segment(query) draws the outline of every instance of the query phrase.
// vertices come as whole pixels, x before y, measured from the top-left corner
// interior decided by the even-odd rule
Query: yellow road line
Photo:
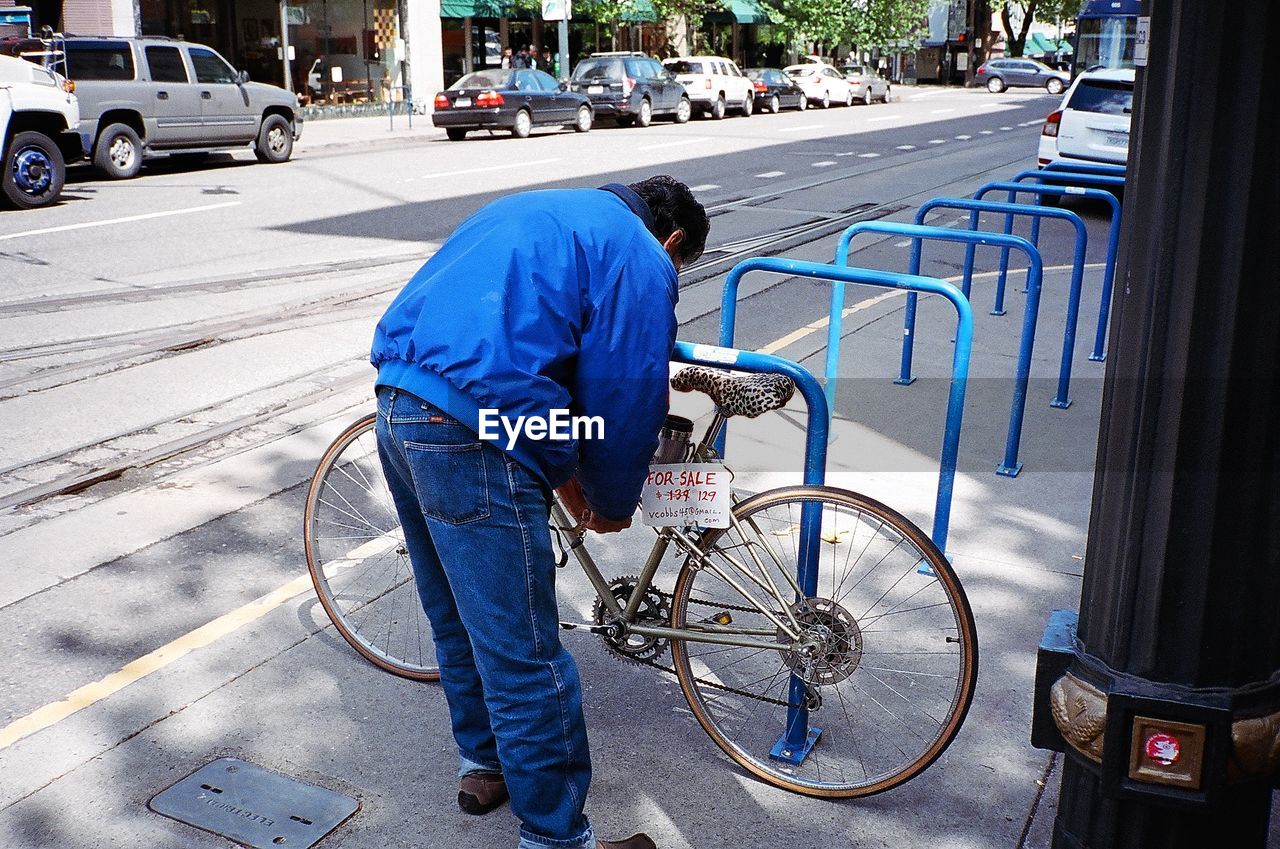
[[[48,704],[0,729],[0,750],[110,696],[146,676],[262,617],[270,611],[310,588],[311,584],[309,575],[303,575],[267,594],[202,626],[139,658],[97,681],[78,688],[61,701]]]

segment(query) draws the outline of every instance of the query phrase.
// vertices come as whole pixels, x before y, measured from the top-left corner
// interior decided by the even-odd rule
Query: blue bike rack
[[[974,195],[974,199],[981,199],[992,191],[1006,191],[1010,202],[1016,201],[1018,194],[1032,194],[1039,198],[1050,196],[1061,198],[1070,196],[1090,198],[1103,201],[1109,205],[1111,214],[1098,321],[1093,349],[1088,358],[1092,361],[1100,362],[1105,360],[1105,345],[1121,227],[1121,208],[1118,200],[1113,193],[1102,188],[1078,185],[1034,185],[1023,182],[994,182],[983,185]],[[1018,176],[1039,174],[1044,172],[1023,172]],[[1007,271],[1007,257],[1002,257],[1002,265]],[[1033,237],[1037,234],[1033,224]],[[1071,175],[1083,177],[1088,175]],[[1008,225],[1011,230],[1011,220]]]
[[[1014,235],[959,230],[925,225],[873,221],[854,224],[842,233],[836,255],[837,266],[847,264],[850,243],[858,233],[866,232],[906,236],[912,239],[909,274],[919,274],[923,241],[927,240],[1015,248],[1026,254],[1029,263],[1028,290],[1004,460],[997,468],[997,474],[1015,478],[1023,466],[1017,459],[1025,408],[1043,274],[1043,264],[1038,250],[1027,240]],[[900,376],[894,383],[909,385],[916,379],[911,375],[915,323],[918,295],[912,290],[907,297]]]
[[[785,374],[795,382],[808,408],[805,451],[804,481],[805,485],[823,485],[825,481],[829,417],[824,393],[816,378],[803,366],[781,357],[723,347],[676,342],[671,359],[676,362],[759,373]],[[821,503],[806,502],[801,509],[797,582],[807,597],[816,596],[821,537]],[[775,758],[797,765],[803,761],[822,733],[822,728],[809,726],[809,710],[804,707],[789,707],[784,732],[774,748]],[[805,683],[793,675],[790,682],[789,703],[803,705],[806,693]],[[749,260],[735,267],[734,271],[755,262],[773,263],[777,260]]]
[[[1072,274],[1063,340],[1063,349],[1057,393],[1050,405],[1064,410],[1071,405],[1069,390],[1087,245],[1087,231],[1083,221],[1074,212],[1047,207],[953,198],[935,198],[925,203],[916,213],[916,224],[923,224],[927,214],[935,209],[971,210],[970,230],[977,231],[980,211],[1033,217],[1037,222],[1045,217],[1065,220],[1073,225],[1076,234]],[[966,249],[962,291],[968,296],[970,292],[976,246],[970,242]],[[1000,279],[997,284],[994,306],[991,315],[1004,315],[1004,280]],[[1001,251],[1007,253],[1007,247]]]
[[[827,343],[838,351],[840,337],[838,328],[842,315],[844,285],[857,284],[909,291],[908,298],[919,292],[941,295],[952,303],[957,313],[956,343],[941,453],[939,485],[936,497],[932,540],[945,553],[949,529],[949,522],[973,335],[972,311],[967,298],[952,284],[934,278],[778,258],[753,258],[741,262],[730,271],[722,298],[721,345],[732,346],[736,320],[737,293],[742,277],[754,271],[829,281],[841,297],[832,310],[831,323],[836,330]],[[832,395],[835,373],[829,370],[827,390]],[[810,403],[811,425],[815,425],[814,403]],[[827,430],[825,422],[820,433],[825,440]],[[828,366],[834,360],[828,347]]]
[[[1104,163],[1067,160],[1057,160],[1046,165],[1042,170],[1049,171],[1058,171],[1085,174],[1093,174],[1101,176],[1117,176],[1123,178],[1128,174],[1126,166]]]

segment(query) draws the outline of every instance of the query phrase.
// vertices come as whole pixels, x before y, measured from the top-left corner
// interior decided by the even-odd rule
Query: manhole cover
[[[358,810],[360,803],[354,798],[320,787],[302,782],[236,758],[221,758],[210,763],[152,798],[148,806],[157,813],[257,849],[308,849]]]

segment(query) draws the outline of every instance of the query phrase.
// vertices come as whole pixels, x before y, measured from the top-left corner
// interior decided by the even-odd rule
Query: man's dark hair
[[[696,199],[687,185],[669,176],[659,175],[628,185],[631,189],[645,201],[654,218],[656,235],[663,242],[677,229],[683,229],[685,238],[679,250],[679,256],[683,264],[689,264],[697,260],[703,253],[709,228],[709,221],[704,208]]]

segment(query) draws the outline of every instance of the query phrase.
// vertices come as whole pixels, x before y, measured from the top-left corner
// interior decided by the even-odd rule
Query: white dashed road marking
[[[825,160],[812,163],[812,166],[817,168],[828,167],[836,164],[836,162],[832,160]],[[759,176],[765,176],[764,174]]]
[[[979,132],[982,135],[994,135],[993,131],[989,130],[983,130]]]
[[[771,171],[754,175],[758,178],[773,178],[785,175],[786,172],[778,171]]]
[[[871,152],[867,153],[859,154],[859,158],[877,158],[882,154]]]
[[[721,188],[719,184],[701,184],[703,185],[693,186],[690,190],[694,192],[710,191]]]
[[[1010,126],[1001,126],[1000,129],[1002,131],[1011,131],[1013,128]]]
[[[698,143],[707,141],[707,138],[691,137],[691,138],[668,142],[648,145],[638,147],[637,150],[645,151],[661,149]]]
[[[928,144],[933,145],[940,145],[945,143],[945,139],[933,139],[928,142]]]
[[[896,150],[905,151],[915,150],[916,146],[908,144],[896,146]]]
[[[0,235],[0,241],[28,237],[38,235],[84,229],[120,223],[124,223],[180,215],[231,207],[241,205],[241,201],[232,201],[215,204],[167,211],[146,213],[126,217],[35,229]]]
[[[971,140],[973,136],[969,135],[958,135],[954,137],[957,140]]]

